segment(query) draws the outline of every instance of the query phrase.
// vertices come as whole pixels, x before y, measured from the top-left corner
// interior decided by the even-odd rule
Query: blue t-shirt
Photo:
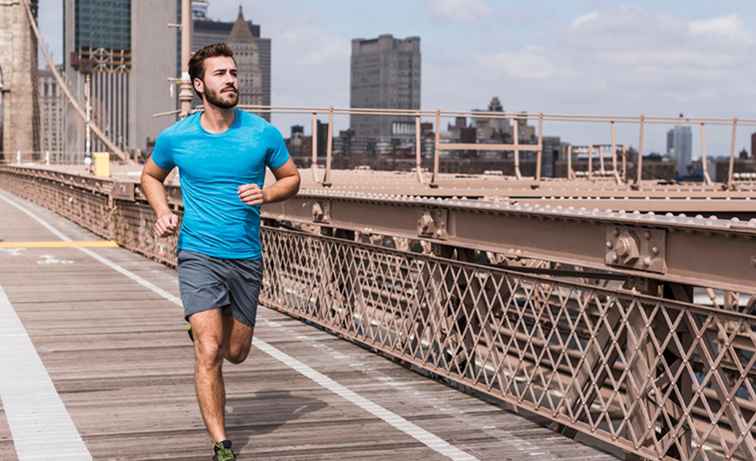
[[[274,170],[284,165],[290,156],[281,133],[273,126],[260,117],[237,108],[232,126],[224,132],[215,134],[207,131],[200,124],[201,111],[186,117],[165,130],[158,136],[151,158],[165,172],[178,166],[184,211],[177,248],[219,258],[232,259],[258,259],[262,256],[259,233],[260,207],[247,205],[241,201],[238,195],[238,186],[255,183],[262,189],[264,184],[266,166]]]

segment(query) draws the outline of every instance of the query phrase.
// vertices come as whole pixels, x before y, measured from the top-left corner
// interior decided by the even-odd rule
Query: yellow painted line
[[[21,242],[0,242],[0,249],[5,248],[26,248],[30,249],[35,248],[115,248],[119,245],[114,241],[109,241],[101,240],[99,241],[43,241]]]

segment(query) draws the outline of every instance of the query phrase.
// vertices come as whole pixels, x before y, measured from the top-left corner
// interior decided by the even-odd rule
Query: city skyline
[[[753,65],[748,58],[753,46],[756,7],[745,2],[730,3],[727,10],[702,2],[670,3],[636,2],[634,6],[607,6],[605,2],[575,1],[553,5],[546,2],[512,5],[499,1],[474,1],[462,3],[452,0],[403,2],[389,1],[376,5],[354,5],[336,0],[325,7],[285,0],[270,6],[258,1],[215,1],[210,1],[209,17],[220,20],[233,21],[241,4],[248,19],[264,25],[275,45],[271,88],[276,105],[329,105],[348,107],[350,39],[390,33],[399,36],[420,36],[423,41],[423,108],[468,109],[483,106],[493,96],[500,97],[505,110],[631,115],[646,114],[674,116],[681,112],[693,116],[754,117],[754,111],[741,104],[751,93],[746,79]],[[610,131],[604,127],[573,127],[547,124],[547,134],[557,134],[574,143],[605,141]],[[41,27],[54,50],[61,25],[54,15],[55,5],[40,6]],[[728,128],[716,128],[707,133],[708,152],[713,156],[729,153]],[[667,125],[647,130],[647,151],[665,152]],[[617,134],[637,144],[637,129],[624,130],[621,126]],[[739,130],[738,149],[750,146],[749,133]],[[276,121],[284,132],[292,124],[283,117]],[[700,155],[694,138],[693,159]]]

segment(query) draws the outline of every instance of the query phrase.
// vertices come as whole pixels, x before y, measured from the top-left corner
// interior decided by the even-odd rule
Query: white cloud
[[[517,79],[535,79],[539,80],[548,79],[555,75],[555,67],[550,57],[546,56],[545,50],[539,47],[530,46],[516,51],[506,51],[498,53],[494,55],[481,57],[480,62],[494,72]]]
[[[698,36],[711,36],[724,38],[739,42],[752,43],[752,38],[749,32],[745,30],[743,22],[737,15],[732,14],[725,16],[691,21],[688,25],[688,30],[691,35]]]
[[[581,27],[589,23],[596,21],[599,17],[599,13],[596,11],[592,11],[592,12],[582,15],[578,17],[572,22],[571,27],[572,29],[576,29]]]
[[[442,20],[454,22],[471,22],[476,21],[490,14],[491,10],[486,0],[427,0],[426,3],[434,17]]]
[[[562,65],[582,68],[585,72],[603,74],[605,79],[640,83],[646,85],[653,81],[661,87],[695,87],[697,82],[718,76],[725,80],[733,73],[749,65],[750,40],[749,35],[742,22],[735,15],[689,22],[680,17],[651,12],[636,8],[617,8],[595,13],[594,17],[601,17],[600,21],[591,20],[591,27],[573,27],[577,24],[585,26],[587,14],[576,19],[565,36],[560,50],[550,50],[555,60],[570,57]],[[735,38],[740,39],[739,46],[732,46]],[[644,25],[639,32],[638,24]]]

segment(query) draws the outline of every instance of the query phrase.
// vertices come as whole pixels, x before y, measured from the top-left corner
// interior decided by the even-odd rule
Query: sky
[[[349,107],[350,48],[352,38],[371,38],[387,32],[397,37],[421,36],[423,109],[467,110],[486,107],[492,96],[498,96],[506,111],[615,115],[703,116],[756,118],[756,109],[748,102],[756,99],[754,44],[756,37],[756,2],[696,0],[619,2],[592,0],[386,0],[376,1],[334,0],[210,0],[210,18],[233,21],[241,4],[247,18],[262,26],[262,36],[272,38],[272,104],[277,105]],[[610,143],[609,126],[549,123],[545,128],[546,135],[560,135],[571,143]],[[40,0],[40,28],[59,62],[62,52],[62,1]],[[730,127],[712,127],[706,131],[705,142],[710,155],[728,154]],[[647,128],[647,151],[665,152],[665,125]],[[618,130],[619,142],[638,145],[638,127],[623,127]],[[750,150],[750,128],[739,129],[737,145]],[[287,134],[290,120],[276,120],[280,130]],[[697,127],[694,131],[694,159],[700,150]]]

